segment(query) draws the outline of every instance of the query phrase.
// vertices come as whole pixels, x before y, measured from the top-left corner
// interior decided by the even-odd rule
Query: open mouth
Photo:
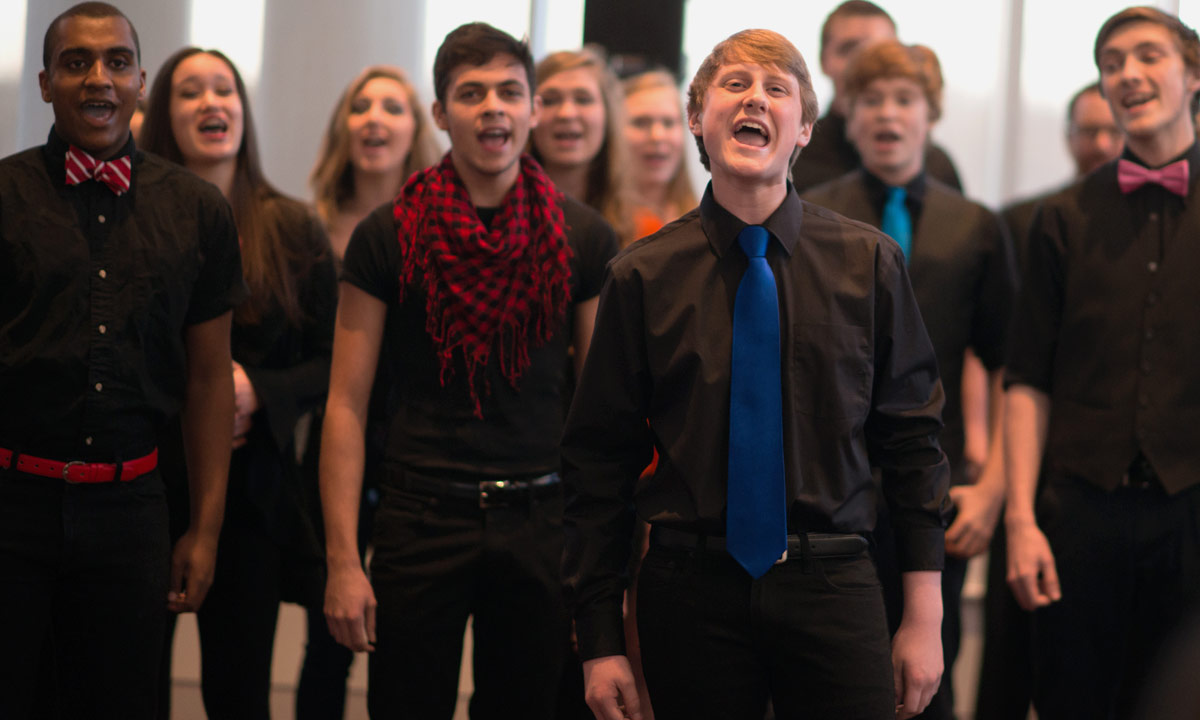
[[[202,135],[209,138],[222,138],[228,132],[228,124],[219,118],[210,118],[201,122],[199,126],[199,130]]]
[[[769,134],[765,126],[753,120],[742,120],[734,126],[734,136],[740,143],[754,147],[765,147],[769,141]]]
[[[116,107],[114,103],[107,101],[88,101],[83,104],[82,109],[84,116],[91,120],[98,122],[105,122],[112,118],[115,112]]]
[[[555,141],[566,142],[572,142],[581,140],[583,136],[582,131],[570,130],[560,130],[552,133],[552,137]]]
[[[482,131],[478,134],[479,141],[485,150],[494,151],[498,151],[502,150],[509,140],[511,134],[508,130],[501,128],[490,128]]]
[[[1131,109],[1149,103],[1154,97],[1153,93],[1141,93],[1127,96],[1122,101],[1122,105],[1127,109]]]
[[[879,131],[873,135],[873,139],[877,142],[882,143],[892,143],[899,142],[901,138],[899,134],[891,130]]]
[[[369,148],[380,148],[387,145],[387,139],[383,137],[367,137],[362,140],[363,146]]]

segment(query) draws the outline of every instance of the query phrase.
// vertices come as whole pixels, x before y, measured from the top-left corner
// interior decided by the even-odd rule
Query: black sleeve
[[[389,202],[376,209],[360,222],[351,235],[343,261],[342,280],[387,303],[395,299],[399,292],[399,271],[400,249],[392,211],[393,205]]]
[[[243,278],[238,236],[230,206],[213,188],[210,193],[202,191],[197,200],[200,205],[198,213],[202,225],[197,229],[201,269],[193,287],[185,320],[185,325],[194,325],[214,319],[235,307],[246,298],[247,291]]]
[[[573,284],[573,302],[581,302],[598,296],[604,281],[605,267],[618,250],[617,236],[611,226],[597,213],[568,199],[563,208],[565,220],[568,226],[568,237],[574,256],[571,269],[578,275]]]
[[[1028,258],[1013,320],[1005,380],[1006,387],[1016,384],[1027,385],[1046,393],[1051,393],[1054,360],[1061,321],[1065,276],[1065,237],[1059,208],[1048,200],[1035,213],[1029,237]]]
[[[971,345],[982,362],[990,370],[996,370],[1002,366],[1006,358],[1008,333],[1017,286],[1016,262],[1009,233],[999,219],[991,211],[981,208],[980,241],[984,248],[983,266],[975,302],[975,309],[971,327]]]
[[[592,342],[568,417],[562,447],[565,492],[563,576],[565,596],[575,618],[580,655],[583,660],[624,653],[622,606],[634,519],[632,496],[635,482],[652,457],[653,441],[646,421],[651,382],[646,356],[641,289],[633,276],[617,280],[610,274],[601,292]]]
[[[881,469],[884,495],[893,519],[900,571],[941,570],[944,563],[944,530],[949,504],[949,464],[938,443],[944,394],[937,370],[936,359],[907,276],[904,259],[895,243],[882,244],[877,263],[875,370],[871,410],[864,430],[872,463]]]
[[[328,390],[337,294],[335,263],[324,231],[316,219],[306,214],[301,226],[306,236],[301,246],[318,255],[317,260],[308,267],[307,277],[300,278],[301,295],[300,302],[304,315],[301,326],[293,331],[299,333],[298,352],[293,358],[295,363],[284,367],[243,367],[260,399],[276,447],[282,449],[290,446],[295,426],[300,417],[322,401]]]

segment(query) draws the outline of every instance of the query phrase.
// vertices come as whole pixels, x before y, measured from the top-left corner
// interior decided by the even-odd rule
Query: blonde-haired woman
[[[341,258],[354,228],[360,220],[379,205],[393,200],[408,177],[438,161],[441,155],[431,124],[413,86],[401,68],[376,64],[365,69],[353,80],[340,97],[325,133],[320,154],[310,177],[317,213],[325,226],[336,257]]]
[[[542,108],[537,127],[531,133],[530,150],[558,188],[568,195],[600,212],[614,229],[623,244],[629,243],[633,235],[624,176],[626,157],[623,130],[623,106],[617,81],[600,56],[586,50],[553,52],[538,63],[536,69],[536,94],[541,98]]]
[[[629,154],[629,180],[636,202],[632,211],[632,223],[635,239],[651,234],[696,206],[697,200],[684,160],[685,128],[681,94],[673,76],[666,71],[653,70],[630,77],[623,82],[625,109],[624,133]]]

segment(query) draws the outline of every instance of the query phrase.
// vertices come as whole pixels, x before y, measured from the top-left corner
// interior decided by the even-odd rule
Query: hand
[[[623,655],[613,655],[587,660],[583,664],[586,703],[598,720],[622,720],[627,717],[633,720],[641,720],[640,701],[629,660]]]
[[[1003,505],[1003,485],[996,489],[990,484],[981,483],[973,485],[954,486],[950,488],[950,496],[957,509],[957,516],[945,534],[946,552],[957,557],[968,558],[979,554],[988,548]]]
[[[1061,599],[1061,593],[1054,556],[1044,535],[1033,521],[1010,523],[1007,528],[1007,539],[1008,561],[1007,580],[1020,606],[1026,610],[1031,611]]]
[[[371,585],[361,567],[353,567],[344,570],[330,571],[326,585],[324,611],[330,631],[336,641],[356,652],[373,651],[376,640],[375,627],[375,615],[377,604]]]
[[[892,654],[897,718],[904,720],[920,713],[926,708],[939,687],[944,668],[939,622],[910,623],[903,620],[892,642]]]
[[[169,591],[167,595],[168,609],[176,613],[193,612],[199,609],[211,585],[213,579],[217,549],[215,540],[211,541],[203,538],[193,530],[189,530],[176,544],[172,554]]]
[[[258,396],[242,366],[235,360],[232,364],[234,384],[235,412],[233,430],[233,448],[239,448],[246,443],[246,435],[252,427],[252,416],[258,410],[260,405]]]

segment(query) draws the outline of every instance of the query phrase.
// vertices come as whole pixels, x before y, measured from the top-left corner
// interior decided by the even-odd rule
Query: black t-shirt
[[[569,349],[572,343],[575,305],[598,296],[607,262],[617,252],[615,233],[596,212],[568,198],[562,202],[571,254],[570,297],[566,321],[544,345],[529,348],[530,363],[513,388],[501,372],[495,352],[482,374],[489,390],[479,397],[483,418],[477,417],[465,381],[467,374],[460,354],[456,352],[444,385],[439,362],[426,329],[425,293],[422,288],[407,288],[405,303],[399,302],[400,250],[391,203],[374,210],[354,231],[345,255],[342,279],[388,304],[380,361],[382,371],[376,375],[391,385],[387,394],[389,423],[385,463],[447,477],[532,477],[558,470]]]
[[[46,145],[0,160],[0,446],[50,458],[109,462],[137,457],[154,447],[159,429],[183,404],[186,379],[185,327],[215,318],[231,309],[245,295],[237,236],[229,206],[216,188],[178,166],[134,148],[131,139],[124,150],[132,153],[132,189],[120,196],[95,180],[68,187],[63,176],[66,144],[52,129]]]

